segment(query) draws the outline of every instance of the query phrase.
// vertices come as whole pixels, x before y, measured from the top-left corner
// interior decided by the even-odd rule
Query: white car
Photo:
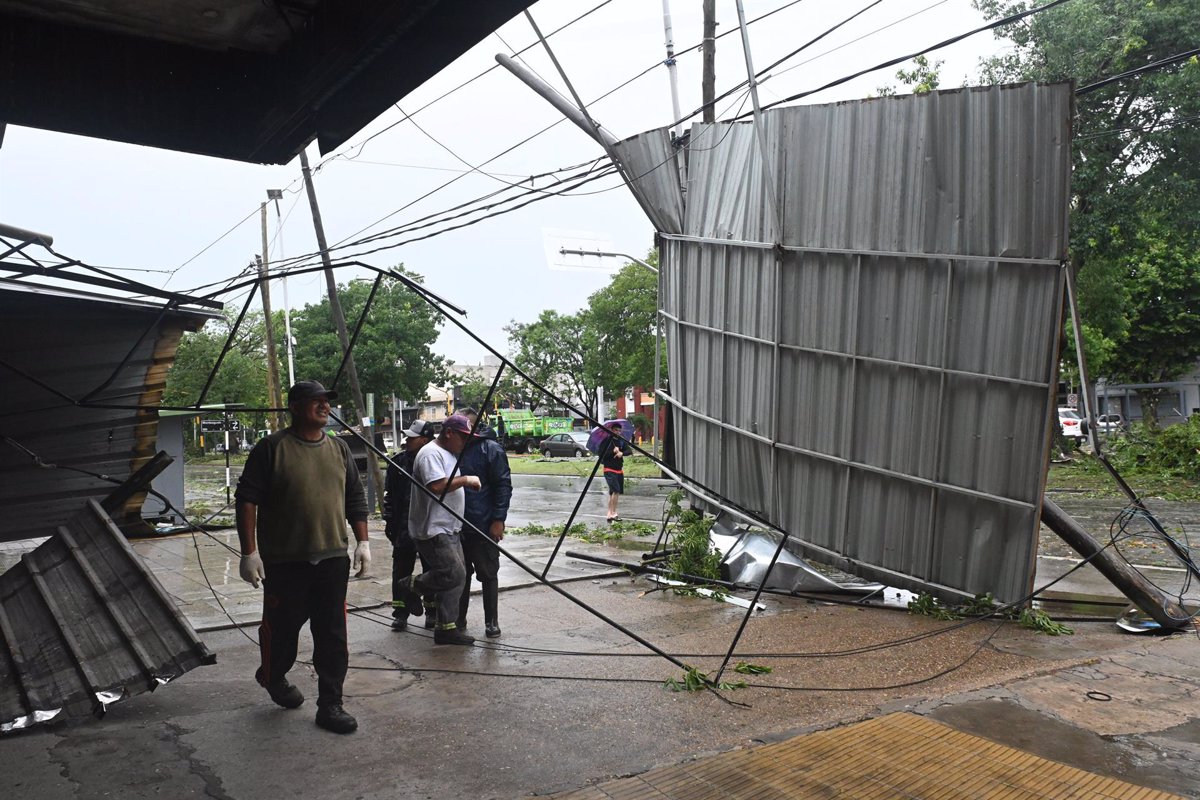
[[[1096,428],[1098,432],[1107,433],[1112,433],[1122,431],[1126,426],[1126,421],[1121,414],[1115,413],[1111,413],[1098,416],[1096,420]]]
[[[1085,426],[1084,422],[1074,410],[1068,407],[1059,407],[1058,411],[1059,423],[1066,438],[1074,439],[1077,444],[1082,444],[1085,438]]]

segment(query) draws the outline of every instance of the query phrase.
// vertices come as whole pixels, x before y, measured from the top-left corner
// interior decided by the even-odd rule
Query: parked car
[[[560,433],[549,436],[542,440],[540,447],[542,455],[546,457],[580,457],[588,455],[587,445],[589,433],[585,431],[575,431],[568,433]]]
[[[1075,411],[1068,407],[1058,407],[1059,423],[1066,438],[1074,439],[1079,445],[1085,440],[1085,423]]]
[[[1114,413],[1100,415],[1096,421],[1096,427],[1098,432],[1105,433],[1111,433],[1118,432],[1126,428],[1127,422],[1121,414]]]

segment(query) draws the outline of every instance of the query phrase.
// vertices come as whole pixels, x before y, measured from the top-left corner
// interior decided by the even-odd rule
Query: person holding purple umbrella
[[[611,523],[620,519],[618,515],[618,506],[619,498],[624,489],[623,461],[625,453],[621,446],[622,442],[618,438],[621,434],[621,424],[617,419],[606,423],[605,427],[609,429],[609,434],[601,444],[599,456],[605,480],[609,489],[606,520]]]

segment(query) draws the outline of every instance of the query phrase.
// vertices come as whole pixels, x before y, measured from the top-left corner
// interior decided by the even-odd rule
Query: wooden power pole
[[[302,149],[299,155],[305,184],[313,219],[317,241],[323,263],[331,312],[343,353],[346,357],[346,370],[351,386],[351,401],[354,407],[356,421],[362,422],[366,420],[366,406],[353,356],[350,350],[350,344],[344,316],[339,299],[334,275],[306,152]],[[384,494],[383,479],[378,467],[374,452],[368,447],[366,453],[368,468],[377,503],[381,508]],[[373,426],[363,424],[363,435],[369,442],[374,443]]]

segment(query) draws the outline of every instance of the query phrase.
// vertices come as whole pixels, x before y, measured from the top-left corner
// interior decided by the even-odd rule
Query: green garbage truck
[[[528,409],[498,409],[490,415],[490,424],[495,428],[499,442],[507,449],[522,454],[536,452],[541,441],[550,435],[572,431],[573,423],[571,417],[538,416]]]

